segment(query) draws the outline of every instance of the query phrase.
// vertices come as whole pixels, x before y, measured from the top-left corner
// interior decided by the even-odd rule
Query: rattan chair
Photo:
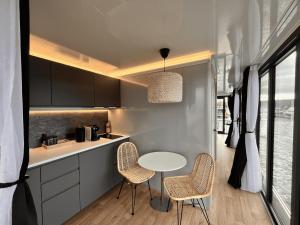
[[[215,169],[215,163],[212,157],[209,154],[204,153],[197,155],[195,162],[193,170],[191,174],[183,176],[168,177],[164,179],[164,183],[166,191],[169,196],[169,201],[167,209],[168,210],[171,199],[177,202],[177,218],[178,225],[181,225],[183,212],[184,201],[188,200],[192,201],[193,207],[196,200],[199,205],[201,210],[208,224],[210,224],[209,218],[203,201],[203,198],[211,195],[212,191]],[[178,206],[181,201],[181,213],[180,210],[180,206]],[[199,199],[201,200],[202,205],[200,204]]]
[[[152,197],[151,190],[149,180],[150,179],[155,175],[155,172],[150,170],[145,169],[138,165],[138,159],[139,157],[137,149],[135,145],[131,142],[126,142],[121,144],[118,148],[117,155],[117,164],[119,173],[124,177],[118,194],[117,199],[119,199],[123,186],[125,182],[129,183],[131,187],[132,199],[132,215],[134,215],[135,202],[136,194],[136,189],[137,185],[147,181],[151,199],[152,201]]]

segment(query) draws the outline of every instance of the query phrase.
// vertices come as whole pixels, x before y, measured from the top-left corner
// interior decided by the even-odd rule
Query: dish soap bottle
[[[109,121],[107,121],[106,126],[106,133],[108,134],[112,132],[111,122]]]

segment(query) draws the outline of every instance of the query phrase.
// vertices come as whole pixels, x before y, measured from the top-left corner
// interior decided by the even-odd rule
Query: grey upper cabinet
[[[30,106],[33,107],[54,106],[59,107],[120,107],[121,104],[120,99],[120,80],[113,78],[97,74],[76,68],[35,57],[30,56]]]
[[[120,81],[119,79],[111,78],[106,76],[100,75],[95,75],[95,106],[106,107],[120,107],[121,104],[120,99]]]
[[[56,63],[51,63],[52,81],[52,104],[55,106],[69,107],[67,106],[76,107],[90,107],[94,106],[94,77],[89,72],[68,66],[62,64]]]
[[[39,58],[31,56],[29,60],[29,71],[30,93],[30,106],[51,106],[51,80],[50,65],[50,61],[49,61]]]

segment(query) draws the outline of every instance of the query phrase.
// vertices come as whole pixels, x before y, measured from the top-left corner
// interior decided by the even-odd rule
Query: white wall
[[[110,110],[109,117],[112,123],[113,132],[119,133],[130,134],[132,140],[138,147],[141,154],[154,151],[170,151],[179,153],[185,156],[188,162],[186,167],[173,173],[167,173],[166,176],[183,174],[191,171],[196,155],[202,152],[211,153],[212,132],[211,117],[211,95],[212,92],[211,77],[208,69],[209,63],[199,64],[199,65],[176,69],[176,71],[182,74],[183,78],[183,100],[181,103],[161,104],[150,104],[147,100],[147,88],[142,86],[122,81],[121,86],[122,103],[123,109]],[[152,186],[159,190],[159,176],[157,176],[151,182]]]

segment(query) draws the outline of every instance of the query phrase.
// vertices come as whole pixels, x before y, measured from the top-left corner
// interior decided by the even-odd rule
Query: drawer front
[[[65,191],[71,187],[76,186],[74,185],[79,184],[79,170],[75,170],[75,171],[51,181],[42,185],[42,201],[45,201]]]
[[[73,156],[60,160],[54,162],[41,167],[41,182],[44,183],[51,180],[59,177],[66,174],[78,169],[78,155],[74,155],[76,156]]]
[[[70,189],[43,203],[43,225],[60,225],[77,213],[80,211],[79,192],[79,185],[76,186]]]

